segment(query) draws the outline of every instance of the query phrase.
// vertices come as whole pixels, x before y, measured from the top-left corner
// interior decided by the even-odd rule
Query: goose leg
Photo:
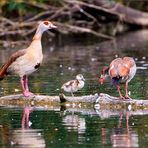
[[[33,93],[29,91],[28,82],[28,78],[25,74],[24,79],[25,91],[27,95],[28,96],[33,95]]]
[[[118,128],[121,128],[122,118],[123,115],[121,111],[120,113],[120,116],[118,122]]]
[[[20,81],[23,93],[24,96],[27,97],[31,95],[33,93],[29,92],[28,83],[28,79],[26,75],[22,77],[21,76]]]
[[[126,82],[125,85],[125,93],[126,91],[125,99],[130,99],[129,95],[128,94],[128,82]]]
[[[25,90],[29,92],[28,82],[28,78],[25,74],[24,79]]]
[[[30,116],[31,108],[29,107],[25,107],[24,110],[22,120],[22,128],[28,128],[29,126],[29,114]]]
[[[74,97],[74,95],[72,91],[71,92],[72,97]]]
[[[72,97],[74,97],[73,90],[71,87],[71,93]]]
[[[22,89],[23,94],[25,97],[24,91],[25,93],[24,81],[24,77],[22,77],[20,78],[20,82]]]
[[[116,87],[118,92],[121,99],[125,99],[124,98],[121,93],[120,89],[120,85],[116,84]]]

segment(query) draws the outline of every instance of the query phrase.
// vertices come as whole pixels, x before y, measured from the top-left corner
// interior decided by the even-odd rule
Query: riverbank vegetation
[[[90,35],[104,39],[113,39],[116,35],[129,30],[134,29],[142,28],[148,26],[148,13],[146,13],[147,9],[147,5],[148,2],[144,1],[136,1],[114,0],[91,0],[93,1],[85,0],[34,0],[30,1],[22,0],[2,0],[0,3],[0,14],[1,12],[0,21],[0,43],[4,44],[6,40],[10,40],[14,42],[19,40],[20,42],[26,40],[28,36],[32,35],[36,29],[36,23],[41,20],[49,20],[55,23],[58,27],[57,31],[51,32],[51,36],[55,36],[55,34],[69,35],[70,34],[78,35],[82,34]]]

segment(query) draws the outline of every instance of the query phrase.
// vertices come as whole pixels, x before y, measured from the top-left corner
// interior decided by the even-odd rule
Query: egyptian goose
[[[130,57],[126,57],[122,58],[117,58],[112,61],[109,67],[104,67],[101,72],[101,75],[99,79],[99,83],[102,84],[103,84],[105,80],[107,75],[109,75],[112,81],[112,82],[116,87],[119,94],[120,98],[124,99],[128,99],[130,98],[128,94],[128,84],[132,78],[133,78],[136,73],[136,65],[134,59]],[[120,82],[123,83],[125,83],[125,97],[121,94],[120,87]]]
[[[73,92],[75,92],[83,88],[85,83],[84,80],[85,82],[85,80],[82,74],[78,74],[77,76],[76,74],[76,79],[75,80],[71,80],[63,84],[61,88],[63,90],[66,92],[70,92],[72,96],[74,96]]]
[[[42,34],[49,29],[55,28],[57,27],[50,22],[48,21],[41,21],[38,26],[35,34],[29,47],[25,49],[20,50],[11,55],[7,62],[4,64],[0,70],[0,79],[3,79],[5,75],[10,74],[20,75],[20,81],[22,89],[23,95],[27,97],[33,94],[29,91],[28,84],[28,75],[35,71],[39,68],[43,58],[41,40]]]

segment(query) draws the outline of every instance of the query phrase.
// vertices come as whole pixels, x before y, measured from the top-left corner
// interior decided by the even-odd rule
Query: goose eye
[[[49,25],[49,22],[47,21],[44,22],[45,25]]]

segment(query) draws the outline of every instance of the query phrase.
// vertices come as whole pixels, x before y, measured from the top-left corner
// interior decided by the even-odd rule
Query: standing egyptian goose
[[[20,75],[20,81],[23,93],[23,95],[27,97],[33,94],[29,91],[28,84],[28,75],[37,70],[41,63],[43,58],[42,50],[41,39],[43,32],[44,32],[49,29],[55,28],[57,27],[50,22],[48,21],[41,21],[38,26],[36,32],[30,45],[28,48],[20,50],[13,54],[12,54],[8,60],[3,66],[0,70],[0,79],[3,79],[5,75],[10,74]]]
[[[133,78],[136,73],[136,65],[134,59],[130,57],[126,57],[122,58],[117,58],[112,61],[109,67],[107,67],[103,68],[101,72],[101,76],[98,83],[103,84],[107,75],[109,75],[111,78],[112,82],[116,87],[119,94],[120,98],[124,99],[128,99],[130,98],[128,94],[128,84],[132,78]],[[126,83],[125,84],[125,97],[121,94],[120,87],[120,82]]]
[[[85,82],[85,80],[82,74],[78,74],[77,76],[76,74],[76,79],[75,80],[71,80],[63,84],[61,88],[63,90],[66,92],[70,92],[72,96],[74,96],[73,93],[74,92],[75,92],[83,88],[85,83],[84,80]]]

